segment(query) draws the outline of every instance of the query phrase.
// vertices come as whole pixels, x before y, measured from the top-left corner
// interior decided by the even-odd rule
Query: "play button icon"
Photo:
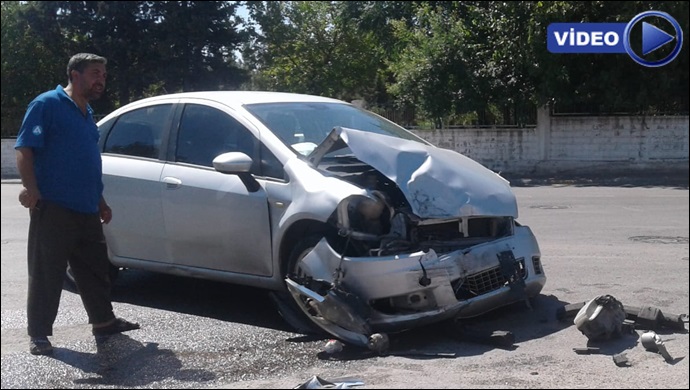
[[[666,32],[649,23],[643,22],[642,35],[642,47],[643,55],[646,55],[656,50],[662,46],[672,41],[675,37],[666,33]]]
[[[622,40],[626,51],[632,59],[642,65],[649,67],[659,67],[667,64],[674,60],[678,55],[682,47],[683,35],[682,29],[676,20],[667,13],[659,11],[647,11],[637,15],[626,25]],[[643,58],[636,53],[632,48],[630,42],[630,37],[633,27],[644,18],[650,18],[650,17],[663,19],[672,25],[675,31],[675,35],[668,34],[667,32],[647,22],[642,21],[642,56],[645,56],[657,50],[663,46],[675,40],[675,45],[672,51],[665,58],[655,61],[650,61]]]

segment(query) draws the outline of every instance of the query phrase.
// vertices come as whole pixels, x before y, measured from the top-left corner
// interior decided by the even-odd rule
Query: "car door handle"
[[[166,184],[166,188],[169,189],[176,189],[182,186],[182,181],[179,179],[172,177],[164,177],[161,181]]]

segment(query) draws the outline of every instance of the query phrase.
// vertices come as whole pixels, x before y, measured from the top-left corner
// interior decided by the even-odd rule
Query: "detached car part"
[[[625,319],[625,312],[622,303],[610,295],[603,295],[589,301],[583,306],[575,317],[574,322],[577,328],[590,340],[607,340],[615,337],[619,337],[622,333],[622,326]]]
[[[663,328],[680,331],[687,331],[688,314],[663,314],[659,308],[648,306],[639,307],[623,305],[626,316],[626,321],[624,321],[624,327],[628,327],[632,326],[637,329],[656,330]],[[588,302],[579,302],[565,305],[557,309],[556,314],[556,318],[560,321],[562,321],[574,318]]]

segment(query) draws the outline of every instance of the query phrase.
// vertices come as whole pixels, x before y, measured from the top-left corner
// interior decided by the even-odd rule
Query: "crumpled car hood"
[[[517,219],[518,213],[516,200],[508,182],[497,174],[471,159],[456,152],[409,140],[346,128],[336,127],[322,143],[308,156],[308,160],[317,167],[324,155],[347,145],[359,160],[371,166],[396,183],[410,204],[414,213],[421,218],[449,218],[475,216],[511,216]]]

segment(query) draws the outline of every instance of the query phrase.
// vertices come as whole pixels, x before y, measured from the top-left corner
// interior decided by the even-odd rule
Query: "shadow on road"
[[[484,315],[469,319],[459,320],[436,324],[423,328],[410,330],[408,335],[401,339],[397,344],[391,343],[391,350],[394,355],[396,349],[403,351],[431,349],[431,352],[454,352],[457,357],[480,355],[497,348],[512,350],[518,349],[521,343],[536,339],[542,338],[571,326],[573,322],[561,322],[556,319],[556,310],[567,303],[552,295],[539,295],[530,301],[530,305],[520,302],[500,308]],[[512,335],[514,343],[507,342],[502,338],[489,338],[485,336],[497,332],[508,332]],[[453,349],[452,351],[444,351],[444,344]],[[455,341],[456,345],[448,344],[449,340]]]
[[[531,300],[531,305],[520,302],[496,310],[481,316],[461,321],[448,321],[421,327],[390,335],[390,347],[386,354],[406,356],[415,359],[427,359],[481,355],[495,348],[517,349],[521,343],[547,336],[571,326],[573,322],[561,322],[556,319],[556,310],[566,304],[553,295],[539,295]],[[293,331],[281,317],[266,290],[230,284],[135,270],[122,270],[113,291],[113,301],[217,319],[289,332]],[[514,344],[509,346],[499,346],[479,340],[474,336],[479,328],[482,332],[501,331],[511,332],[514,337]],[[335,356],[320,354],[321,359],[356,360],[367,359],[378,355],[368,349],[346,345],[342,353]],[[330,339],[329,335],[305,335],[288,340],[298,344]]]
[[[168,349],[159,349],[157,343],[142,343],[122,334],[117,334],[109,337],[97,340],[97,354],[78,352],[63,348],[56,348],[52,357],[57,360],[81,370],[86,373],[92,373],[97,376],[76,379],[72,382],[81,385],[99,386],[106,385],[130,388],[142,387],[168,379],[201,383],[216,380],[216,375],[210,371],[182,369],[182,364],[173,351]]]
[[[523,343],[545,337],[573,326],[572,320],[558,321],[556,311],[568,304],[555,296],[541,294],[527,302],[519,302],[471,319],[448,321],[390,334],[390,347],[382,354],[420,360],[464,357],[482,355],[494,349],[516,350]],[[114,301],[278,330],[292,332],[291,328],[280,316],[266,290],[230,284],[135,270],[123,270],[112,292]],[[57,353],[57,358],[86,372],[101,373],[102,377],[81,379],[82,383],[97,385],[112,384],[127,386],[143,386],[147,383],[132,382],[142,378],[125,378],[135,369],[146,369],[140,367],[144,361],[166,362],[162,365],[181,372],[166,372],[149,381],[159,381],[167,377],[179,379],[186,377],[211,380],[212,373],[182,372],[180,363],[171,351],[158,349],[156,344],[145,345],[119,334],[110,350],[99,345],[99,356],[95,364],[93,356],[64,350]],[[345,345],[342,351],[336,354],[320,353],[316,356],[322,360],[364,360],[380,356],[376,352],[360,347]],[[598,347],[601,354],[614,355],[631,348],[638,342],[631,334],[618,339],[609,341]],[[329,335],[304,335],[287,340],[293,343],[309,343],[329,340]],[[510,335],[509,339],[489,340],[482,336],[496,332]],[[583,335],[583,344],[571,347],[585,347],[586,341]]]
[[[121,271],[113,288],[112,297],[113,301],[204,317],[284,331],[293,331],[279,315],[277,309],[268,296],[268,290],[225,283],[137,270],[126,269]]]
[[[388,356],[400,356],[416,360],[443,359],[482,355],[494,349],[517,350],[521,343],[547,336],[572,326],[572,321],[557,321],[556,310],[568,304],[551,295],[540,295],[531,300],[529,307],[524,301],[498,309],[482,316],[460,321],[447,321],[389,335],[390,339],[390,348],[382,354]],[[363,348],[345,345],[341,352],[330,354],[324,352],[318,353],[318,358],[324,360],[363,360],[379,356],[376,352]],[[508,343],[503,339],[488,339],[484,337],[495,331],[503,334],[509,333],[511,337]]]

